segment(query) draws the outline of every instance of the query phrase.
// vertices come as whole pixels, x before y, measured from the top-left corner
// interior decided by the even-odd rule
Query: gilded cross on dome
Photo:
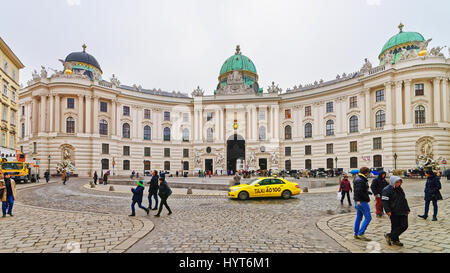
[[[401,22],[398,27],[400,30],[400,34],[402,31],[404,26]]]
[[[240,49],[240,45],[237,45],[236,48],[236,53],[234,54],[241,54]]]
[[[84,53],[87,47],[86,44],[84,44],[82,45],[83,51]]]

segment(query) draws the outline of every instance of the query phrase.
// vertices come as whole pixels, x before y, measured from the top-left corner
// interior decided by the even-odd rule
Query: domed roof
[[[228,72],[233,71],[245,71],[250,72],[256,75],[257,74],[255,65],[254,64],[249,58],[241,54],[239,45],[237,46],[235,54],[227,59],[222,66],[219,77]]]
[[[389,50],[408,43],[419,42],[425,41],[424,37],[419,33],[415,32],[403,32],[403,24],[399,25],[400,32],[392,37],[387,41],[383,47],[381,52],[379,55],[379,57],[384,53]]]
[[[101,68],[99,64],[95,58],[91,55],[85,52],[86,46],[87,45],[83,45],[83,51],[81,52],[75,52],[71,53],[66,57],[65,62],[78,62],[91,65],[92,66],[98,69],[102,72]]]

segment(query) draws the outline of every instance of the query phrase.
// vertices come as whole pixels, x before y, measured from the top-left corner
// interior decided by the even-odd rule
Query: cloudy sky
[[[20,75],[23,85],[29,80],[33,69],[40,69],[40,65],[53,68],[62,69],[58,59],[63,59],[71,52],[80,51],[83,43],[87,44],[87,52],[95,56],[102,68],[106,81],[114,73],[123,84],[131,85],[136,84],[150,89],[157,88],[191,93],[198,85],[210,95],[215,89],[220,68],[225,60],[234,54],[236,45],[240,45],[243,54],[247,56],[255,63],[259,77],[259,83],[265,90],[273,80],[284,90],[295,85],[311,83],[319,79],[329,80],[344,72],[349,73],[359,70],[365,57],[378,66],[377,57],[385,42],[399,31],[397,27],[401,21],[405,26],[403,31],[415,31],[423,34],[425,38],[433,38],[430,46],[445,45],[450,46],[450,0],[421,1],[354,0],[313,0],[309,1],[289,0],[270,1],[266,0],[166,0],[162,1],[144,0],[15,0],[2,3],[0,36],[4,39],[26,66]],[[448,56],[446,48],[443,52]]]

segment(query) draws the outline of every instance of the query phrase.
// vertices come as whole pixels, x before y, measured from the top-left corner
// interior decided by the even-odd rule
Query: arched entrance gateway
[[[236,163],[238,159],[245,160],[245,141],[243,137],[239,135],[235,134],[231,136],[230,136],[227,141],[227,170],[234,171],[236,171]]]

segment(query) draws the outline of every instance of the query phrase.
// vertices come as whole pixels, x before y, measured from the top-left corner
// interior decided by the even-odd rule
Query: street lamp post
[[[394,156],[394,168],[396,171],[397,167],[397,163],[396,163],[398,155],[395,153],[394,154],[393,158]]]

